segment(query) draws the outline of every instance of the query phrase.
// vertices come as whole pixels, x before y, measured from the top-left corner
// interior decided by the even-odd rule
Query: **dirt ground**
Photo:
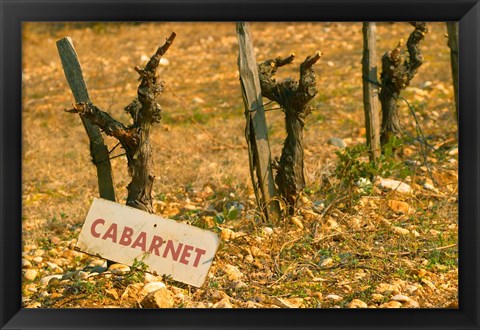
[[[332,307],[405,308],[458,308],[458,189],[458,154],[454,99],[445,23],[429,23],[429,33],[421,44],[425,62],[402,95],[412,107],[399,100],[399,110],[405,133],[402,146],[393,160],[391,174],[383,179],[401,180],[412,189],[407,194],[382,186],[381,177],[362,189],[360,171],[341,162],[336,153],[350,151],[360,163],[365,163],[365,154],[355,153],[355,146],[365,144],[361,65],[362,23],[252,23],[251,29],[257,61],[296,53],[295,62],[279,71],[278,77],[298,76],[298,65],[307,56],[319,50],[325,54],[316,65],[318,95],[310,103],[316,110],[307,117],[305,128],[305,171],[307,184],[298,213],[275,223],[264,222],[257,211],[248,166],[244,110],[237,66],[238,46],[234,23],[155,23],[133,24],[105,23],[25,23],[23,27],[23,217],[23,305],[30,308],[112,307],[147,308],[145,297],[158,281],[165,283],[164,307],[328,308]],[[135,98],[138,76],[133,67],[144,64],[172,31],[178,35],[158,70],[166,88],[160,99],[163,118],[152,130],[155,180],[154,186],[155,210],[158,215],[220,233],[222,241],[206,281],[201,288],[192,287],[163,276],[154,276],[139,269],[117,266],[107,270],[105,261],[73,250],[93,197],[98,197],[96,172],[89,155],[88,139],[78,115],[64,112],[74,101],[64,75],[55,42],[66,35],[73,39],[93,103],[127,124],[130,118],[122,109]],[[378,56],[407,39],[412,27],[407,23],[378,23]],[[272,156],[279,156],[285,136],[283,112],[270,103],[266,112]],[[112,162],[117,201],[125,204],[129,179],[123,150],[116,148]],[[332,145],[330,138],[340,138],[348,149]],[[113,138],[104,137],[110,149],[117,143]],[[425,136],[429,148],[420,143]]]

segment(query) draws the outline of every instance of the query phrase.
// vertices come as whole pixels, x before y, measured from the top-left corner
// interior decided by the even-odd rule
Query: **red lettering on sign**
[[[187,265],[188,265],[189,260],[186,259],[189,258],[191,256],[190,251],[193,250],[194,247],[189,245],[185,245],[183,250],[182,255],[179,262],[184,264]]]
[[[197,254],[194,262],[193,267],[197,267],[199,263],[201,256],[203,256],[206,252],[207,251],[199,248],[196,248],[195,251]]]
[[[116,223],[112,223],[112,224],[102,238],[103,240],[107,240],[105,239],[110,238],[115,244],[117,241],[117,225]]]
[[[132,245],[131,248],[136,248],[138,245],[141,249],[141,250],[145,252],[146,250],[146,232],[141,232],[135,241]]]
[[[99,238],[101,234],[96,232],[95,229],[98,224],[104,224],[105,222],[105,220],[103,219],[96,219],[92,224],[91,229],[91,233],[93,237],[98,238]]]
[[[159,250],[163,243],[164,242],[162,238],[156,235],[154,235],[150,247],[148,251],[150,253],[152,253],[153,250],[155,250],[155,255],[159,256],[160,255]]]
[[[183,246],[184,245],[182,243],[179,243],[177,250],[174,249],[174,245],[172,240],[168,240],[166,245],[165,250],[162,257],[165,258],[167,257],[169,252],[170,252],[174,261],[177,261]]]
[[[125,226],[119,241],[119,244],[126,246],[128,246],[131,244],[132,240],[132,236],[134,232],[135,231],[131,228],[127,226]]]
[[[119,238],[118,244],[134,249],[139,247],[143,252],[147,252],[147,244],[149,244],[148,253],[154,254],[159,257],[161,254],[160,248],[164,247],[162,258],[170,258],[185,265],[190,265],[197,268],[201,259],[206,254],[206,250],[187,244],[176,242],[172,240],[165,241],[162,237],[155,235],[151,238],[147,236],[147,232],[140,232],[136,238],[134,239],[135,231],[132,227],[124,226],[121,234]],[[105,226],[105,219],[97,219],[92,222],[90,229],[91,235],[96,238],[100,238],[104,240],[110,239],[113,243],[117,243],[118,224],[114,223],[111,224],[102,236],[102,230],[99,230],[99,226]]]

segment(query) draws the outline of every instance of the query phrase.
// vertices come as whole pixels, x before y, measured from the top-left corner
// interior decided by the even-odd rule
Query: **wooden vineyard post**
[[[370,161],[373,161],[381,156],[380,135],[380,126],[379,111],[378,96],[377,73],[376,31],[376,23],[372,22],[363,22],[363,51],[362,66],[363,88],[363,94],[366,132],[367,145],[369,149],[369,153]]]
[[[451,63],[452,77],[454,89],[455,107],[456,113],[457,125],[458,127],[458,113],[459,109],[458,102],[458,22],[447,22],[448,44],[450,49],[451,57]]]
[[[115,194],[111,166],[109,158],[109,152],[98,127],[94,125],[86,118],[80,117],[89,138],[90,144],[90,152],[93,162],[96,167],[100,197],[113,201],[115,201]],[[57,46],[66,78],[73,94],[76,103],[90,103],[90,99],[79,61],[71,39],[67,37],[57,41]]]
[[[268,221],[276,221],[280,216],[280,207],[276,195],[276,190],[272,170],[272,163],[270,149],[268,139],[268,134],[257,66],[253,49],[253,45],[250,34],[248,24],[244,22],[239,22],[236,27],[239,44],[239,51],[238,64],[240,75],[240,82],[245,106],[246,126],[245,134],[248,146],[250,171],[254,190],[258,205]]]

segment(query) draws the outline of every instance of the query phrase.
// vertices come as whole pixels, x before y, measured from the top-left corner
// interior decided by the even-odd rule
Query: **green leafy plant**
[[[228,220],[234,220],[238,218],[239,214],[239,210],[234,204],[227,209],[227,207],[223,205],[223,212],[215,215],[214,220],[216,224],[220,225],[224,223]]]
[[[148,265],[143,261],[148,257],[149,253],[145,253],[139,261],[136,257],[134,260],[129,272],[125,275],[125,279],[127,283],[134,283],[143,282],[144,278],[144,272],[148,270]]]
[[[145,271],[148,269],[148,265],[143,261],[148,257],[148,253],[146,253],[142,256],[141,260],[139,260],[136,258],[134,258],[134,261],[131,268],[133,269]]]
[[[378,176],[383,177],[390,177],[396,174],[402,177],[406,177],[409,174],[407,170],[402,170],[402,164],[393,158],[394,151],[402,146],[402,140],[393,136],[384,147],[383,154],[374,161],[368,161],[368,147],[363,144],[356,145],[352,147],[347,147],[340,151],[335,152],[339,161],[334,173],[335,177],[341,181],[343,187],[351,190],[354,186],[358,187],[360,192],[369,193],[371,192],[373,178]]]
[[[86,294],[90,295],[103,296],[103,291],[105,287],[105,281],[103,280],[98,281],[95,283],[80,279],[78,278],[69,285],[65,286],[65,295],[69,295]],[[48,291],[51,292],[58,289],[56,282],[53,284],[49,284],[47,288]]]

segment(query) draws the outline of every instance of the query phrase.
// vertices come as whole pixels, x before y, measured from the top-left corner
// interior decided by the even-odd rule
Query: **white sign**
[[[132,265],[135,259],[142,260],[149,267],[148,271],[155,271],[158,275],[168,274],[175,280],[199,287],[203,284],[213,260],[220,241],[216,234],[196,227],[181,223],[107,200],[95,198],[89,211],[78,240],[77,248],[81,251],[110,260],[125,264]]]

